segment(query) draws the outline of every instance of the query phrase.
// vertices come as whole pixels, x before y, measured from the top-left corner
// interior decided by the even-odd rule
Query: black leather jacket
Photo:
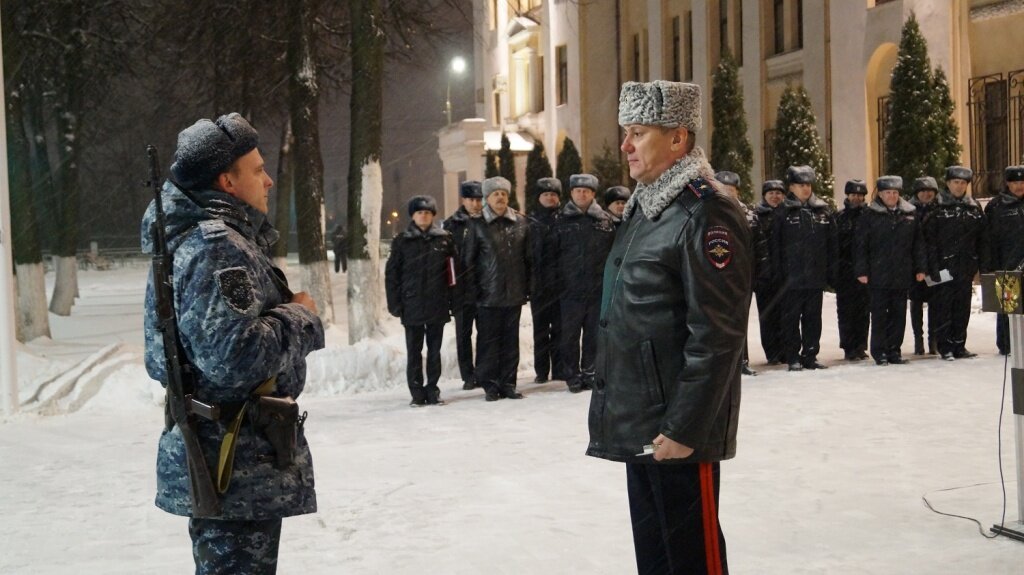
[[[862,219],[866,212],[867,204],[862,204],[858,206],[852,206],[848,200],[844,200],[844,209],[835,215],[835,220],[837,235],[837,244],[836,289],[855,287],[859,286],[854,269],[856,241],[861,232],[857,227]]]
[[[983,252],[982,271],[1013,270],[1024,264],[1024,199],[1019,199],[1005,189],[999,196],[990,200],[985,209],[987,238],[988,249]]]
[[[718,461],[734,457],[740,398],[740,360],[745,340],[751,291],[752,249],[750,228],[738,203],[701,178],[691,180],[694,160],[706,165],[701,152],[696,160],[693,153],[677,163],[650,186],[638,186],[616,237],[605,267],[596,364],[596,386],[592,394],[589,418],[590,440],[587,455],[618,461],[652,463],[650,456],[637,456],[659,433],[695,449],[693,456],[675,462]]]
[[[858,223],[854,268],[854,276],[868,276],[868,289],[910,289],[916,280],[914,275],[927,272],[927,259],[922,235],[914,206],[902,198],[894,211],[885,207],[880,198],[876,198],[865,210]]]
[[[837,260],[837,240],[832,212],[828,204],[813,195],[803,204],[791,192],[780,206],[774,222],[772,253],[775,283],[784,289],[825,289],[827,285],[835,285],[835,267]]]
[[[496,216],[489,206],[485,206],[483,216],[471,219],[466,237],[463,260],[467,273],[467,294],[477,306],[490,307],[505,307],[520,306],[526,303],[531,292],[532,251],[529,239],[529,225],[525,217],[510,207],[503,216]]]
[[[614,240],[617,229],[612,222],[610,217],[594,200],[585,212],[570,200],[561,211],[559,220],[555,226],[559,262],[558,267],[561,286],[574,299],[584,302],[597,301],[601,296],[601,287],[605,261]]]
[[[454,297],[457,305],[469,306],[473,305],[473,298],[465,291],[470,279],[467,275],[462,256],[465,250],[465,239],[470,221],[477,219],[470,215],[463,205],[458,210],[442,223],[442,227],[451,234],[456,249],[459,255],[456,264],[456,283]]]
[[[936,203],[925,217],[923,224],[923,231],[927,248],[929,275],[934,279],[938,279],[940,272],[946,268],[954,279],[960,281],[972,281],[979,268],[979,255],[981,251],[983,219],[982,210],[974,199],[965,195],[957,200],[947,188],[937,194]]]
[[[554,228],[559,218],[560,207],[546,208],[540,206],[529,215],[530,236],[532,248],[534,279],[531,300],[535,309],[540,304],[545,304],[557,301],[561,293],[558,270],[558,241]]]
[[[402,325],[421,325],[445,323],[449,320],[449,312],[453,307],[453,289],[448,286],[448,261],[456,259],[456,251],[450,234],[436,225],[424,232],[411,222],[409,228],[394,238],[385,270],[385,286],[389,313],[402,319]]]

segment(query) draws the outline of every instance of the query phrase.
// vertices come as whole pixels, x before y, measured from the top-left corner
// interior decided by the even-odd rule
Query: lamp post
[[[457,56],[451,60],[447,82],[446,103],[446,109],[447,125],[451,125],[452,121],[451,112],[452,108],[451,103],[451,84],[452,74],[459,75],[460,77],[466,68],[466,62],[464,58]]]

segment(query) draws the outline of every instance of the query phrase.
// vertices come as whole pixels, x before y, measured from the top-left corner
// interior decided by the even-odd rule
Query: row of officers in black
[[[974,173],[964,166],[949,166],[942,189],[931,176],[914,179],[909,200],[903,198],[905,184],[899,176],[878,177],[872,194],[862,179],[846,182],[844,208],[838,212],[812,192],[817,176],[809,166],[790,166],[784,180],[764,181],[760,204],[744,207],[754,236],[755,291],[763,350],[769,365],[786,364],[790,371],[826,368],[819,361],[823,292],[831,287],[836,294],[840,346],[847,361],[871,358],[879,365],[907,363],[901,352],[909,298],[915,355],[938,354],[947,361],[975,356],[965,347],[975,276],[979,271],[1019,268],[1024,262],[1024,165],[1005,168],[1006,189],[983,209],[967,192]],[[604,190],[604,208],[598,203],[599,181],[590,174],[576,174],[569,181],[571,200],[561,206],[561,181],[542,178],[535,187],[536,206],[527,217],[508,205],[511,183],[500,177],[460,185],[461,207],[441,225],[436,220],[436,203],[427,195],[409,200],[410,227],[394,239],[386,269],[387,309],[405,325],[408,358],[407,379],[414,406],[443,403],[437,385],[441,372],[440,349],[444,324],[454,316],[459,367],[464,389],[484,388],[486,401],[523,397],[515,388],[519,361],[519,328],[522,305],[532,303],[535,383],[563,379],[572,393],[592,388],[605,261],[631,191],[620,185]],[[740,182],[735,172],[716,173],[720,190],[736,198]],[[997,346],[1001,354],[1009,354],[1008,318],[998,317]],[[744,357],[743,373],[755,376]],[[475,357],[472,336],[474,323],[477,331]],[[426,379],[422,367],[426,343]]]

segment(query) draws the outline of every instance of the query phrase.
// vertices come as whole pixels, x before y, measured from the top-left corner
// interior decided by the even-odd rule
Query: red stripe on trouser
[[[707,575],[722,575],[722,568],[719,541],[719,532],[714,489],[713,471],[711,463],[702,462],[699,469],[703,515],[704,535]]]

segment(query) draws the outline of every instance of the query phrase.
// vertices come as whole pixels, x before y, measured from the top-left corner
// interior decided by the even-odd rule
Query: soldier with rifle
[[[188,517],[197,574],[218,573],[275,574],[282,517],[316,512],[311,455],[302,429],[306,416],[294,401],[304,388],[307,354],[324,346],[324,331],[313,300],[306,292],[292,293],[282,272],[273,266],[269,251],[280,235],[266,220],[268,189],[273,185],[258,149],[258,134],[242,116],[230,113],[213,121],[202,119],[180,133],[170,177],[161,187],[156,152],[150,147],[150,180],[155,196],[142,221],[143,251],[154,255],[145,301],[145,360],[147,372],[167,388],[165,427],[158,444],[156,505],[169,513]]]

